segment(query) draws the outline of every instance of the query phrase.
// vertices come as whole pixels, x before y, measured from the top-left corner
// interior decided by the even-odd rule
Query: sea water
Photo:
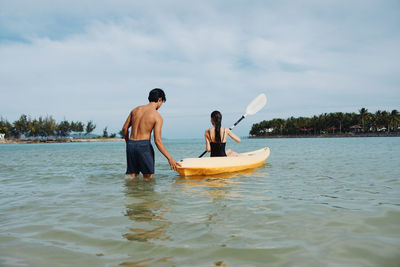
[[[156,150],[156,174],[153,181],[146,181],[142,178],[126,183],[125,142],[0,145],[0,266],[308,266],[400,266],[400,137],[388,138],[245,139],[241,144],[228,143],[228,147],[238,152],[246,152],[267,146],[271,147],[271,156],[263,167],[233,174],[185,179],[170,170],[167,160]],[[201,139],[187,140],[165,140],[166,146],[175,159],[198,156],[205,148]]]

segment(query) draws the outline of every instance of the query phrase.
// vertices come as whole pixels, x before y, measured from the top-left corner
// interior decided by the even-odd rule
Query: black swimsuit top
[[[222,157],[227,156],[225,150],[226,143],[222,143],[210,142],[211,150],[211,157]],[[224,132],[221,140],[224,140],[225,133],[225,129],[224,128]],[[210,129],[208,130],[210,138],[211,139]]]

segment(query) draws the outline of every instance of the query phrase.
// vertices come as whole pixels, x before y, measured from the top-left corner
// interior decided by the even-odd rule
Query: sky
[[[85,122],[92,120],[97,126],[94,133],[101,133],[106,126],[109,133],[119,132],[131,109],[139,105],[147,104],[148,91],[156,87],[164,89],[168,101],[158,110],[164,119],[163,138],[202,138],[206,128],[210,127],[210,113],[218,109],[223,115],[223,126],[229,127],[243,114],[251,100],[261,93],[266,93],[268,100],[267,105],[258,113],[248,117],[235,128],[234,132],[241,136],[247,136],[253,123],[269,119],[316,115],[327,112],[357,112],[362,106],[371,111],[400,109],[400,0],[380,0],[238,1],[233,0],[200,1],[68,0],[0,0],[0,116],[13,123],[22,113],[34,117],[52,115],[58,122],[64,119]]]

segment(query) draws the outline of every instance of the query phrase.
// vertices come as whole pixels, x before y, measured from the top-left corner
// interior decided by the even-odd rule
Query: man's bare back
[[[161,117],[157,110],[154,110],[154,108],[148,105],[139,106],[132,110],[128,117],[127,121],[131,121],[130,122],[131,131],[129,140],[150,140],[151,136],[151,132],[152,132],[157,121],[161,119]]]
[[[127,153],[128,167],[127,174],[129,174],[133,177],[136,177],[141,171],[145,178],[152,178],[154,172],[154,152],[150,143],[151,133],[154,132],[154,142],[161,153],[168,159],[171,169],[175,170],[180,164],[175,161],[168,152],[165,147],[161,137],[161,131],[163,123],[163,119],[157,110],[160,108],[165,100],[165,93],[160,89],[156,88],[151,91],[149,95],[149,103],[146,105],[135,107],[130,113],[123,127],[122,131],[127,144]],[[149,152],[151,155],[153,163],[146,158],[143,153],[148,153],[143,151],[135,151],[135,145],[131,142],[147,142]],[[129,135],[129,128],[131,128],[131,131]],[[142,161],[147,161],[147,165]]]

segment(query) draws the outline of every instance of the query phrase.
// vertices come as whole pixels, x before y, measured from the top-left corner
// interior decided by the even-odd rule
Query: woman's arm
[[[211,152],[210,142],[208,132],[208,130],[206,130],[205,133],[206,149],[207,152]]]
[[[237,136],[229,129],[226,130],[228,135],[235,141],[239,143],[241,142],[241,139]]]

